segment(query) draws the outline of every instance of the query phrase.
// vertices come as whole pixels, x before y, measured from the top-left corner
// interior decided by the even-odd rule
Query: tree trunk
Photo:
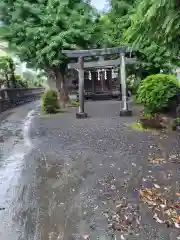
[[[68,89],[65,83],[65,78],[64,74],[63,74],[59,72],[58,71],[55,75],[56,87],[58,91],[60,106],[64,108],[66,107],[66,106],[69,102],[69,100]]]
[[[53,89],[57,91],[58,93],[58,97],[60,106],[64,108],[69,103],[68,88],[66,87],[65,80],[65,75],[63,73],[59,72],[59,69],[54,71],[48,72],[47,70],[48,79],[47,84],[48,82],[48,87],[49,89]]]
[[[6,84],[6,88],[10,88],[10,86],[8,74],[5,73]]]
[[[11,86],[12,88],[16,88],[17,87],[17,83],[15,78],[14,69],[14,64],[12,60],[9,61],[10,78]]]

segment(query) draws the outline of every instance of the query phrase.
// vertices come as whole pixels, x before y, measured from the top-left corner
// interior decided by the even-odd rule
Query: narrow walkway
[[[19,239],[19,235],[17,232],[16,225],[14,221],[15,217],[15,210],[19,211],[18,205],[22,203],[20,200],[24,190],[22,190],[26,188],[26,181],[22,181],[22,172],[26,168],[25,159],[27,155],[31,152],[33,148],[33,144],[29,135],[29,132],[36,109],[41,102],[37,101],[22,105],[18,107],[8,110],[0,114],[0,176],[0,223],[1,221],[0,230],[0,239],[4,240]],[[22,216],[18,218],[18,221],[24,221],[24,217]],[[29,167],[28,171],[32,173]]]

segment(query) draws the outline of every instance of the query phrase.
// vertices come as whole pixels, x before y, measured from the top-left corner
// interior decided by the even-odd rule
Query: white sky
[[[104,8],[107,4],[107,0],[91,0],[92,5],[94,6],[99,10],[103,10]]]

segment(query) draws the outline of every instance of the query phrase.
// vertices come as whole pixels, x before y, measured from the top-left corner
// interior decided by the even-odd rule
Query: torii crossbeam
[[[119,59],[111,60],[102,60],[90,62],[84,62],[84,69],[99,68],[111,68],[117,66],[121,65],[120,64],[120,59],[118,58]],[[133,64],[138,63],[136,59],[137,58],[125,58],[126,65],[127,64]],[[69,69],[79,69],[79,63],[69,63],[68,66]]]

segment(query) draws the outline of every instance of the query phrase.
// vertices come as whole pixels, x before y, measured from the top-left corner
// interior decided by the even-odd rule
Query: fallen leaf
[[[116,189],[115,185],[111,185],[111,190],[115,190]]]
[[[151,164],[161,164],[165,162],[163,158],[152,158],[148,159]]]
[[[156,206],[158,204],[156,202],[148,200],[149,199],[141,199],[149,205],[152,206]]]
[[[153,197],[153,192],[149,189],[143,189],[145,190],[140,190],[140,195],[143,201],[147,202],[150,201],[150,202],[154,200]]]
[[[178,216],[178,218],[176,220],[177,223],[180,224],[180,216]]]
[[[89,239],[89,235],[83,235],[82,238],[86,240],[88,240]]]
[[[153,217],[156,221],[157,222],[161,224],[165,222],[164,221],[160,219],[157,215],[157,213],[155,213]]]
[[[165,208],[167,206],[164,204],[159,205],[162,207],[160,208]]]
[[[149,195],[153,196],[153,193],[151,189],[145,189],[146,193]]]
[[[140,223],[139,219],[136,218],[136,222],[139,226],[140,224]]]
[[[106,213],[102,214],[107,218],[109,218],[109,215]]]
[[[169,216],[171,216],[171,212],[170,209],[166,210],[165,213]]]
[[[145,195],[144,191],[140,189],[140,196],[142,197],[146,196]]]
[[[157,184],[153,184],[155,188],[159,189],[161,187]]]
[[[169,159],[174,159],[178,157],[175,155],[171,155],[170,154]]]
[[[180,229],[180,224],[176,223],[175,222],[175,227]]]
[[[122,207],[122,204],[118,204],[117,206],[116,204],[116,208],[118,208]]]
[[[176,208],[180,209],[180,203],[175,203],[174,207],[175,205],[175,209]]]

